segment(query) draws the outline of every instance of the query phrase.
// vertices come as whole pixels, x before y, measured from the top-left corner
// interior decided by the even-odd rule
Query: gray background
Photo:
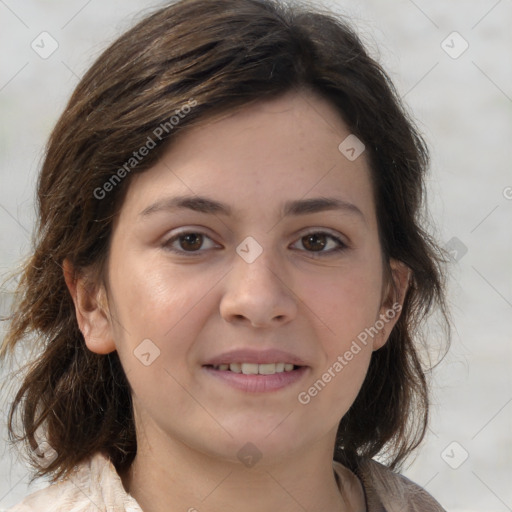
[[[431,228],[442,243],[455,250],[448,292],[454,323],[452,351],[434,371],[433,419],[426,442],[404,474],[426,488],[451,512],[474,511],[499,512],[512,510],[511,462],[512,456],[511,314],[512,310],[511,234],[512,206],[511,140],[512,72],[510,50],[512,46],[512,2],[508,0],[442,0],[327,1],[323,3],[351,17],[371,52],[384,64],[428,141],[432,151],[432,172],[429,182],[429,200],[435,225]],[[139,12],[160,4],[138,0],[109,0],[27,1],[0,0],[0,113],[0,275],[12,270],[29,249],[34,217],[34,186],[47,138],[77,81],[105,46],[142,16]],[[0,421],[0,509],[12,506],[28,493],[47,484],[42,480],[28,489],[27,470],[6,447],[4,417]],[[45,60],[30,47],[45,30],[58,42],[58,49]],[[9,301],[9,285],[0,293],[0,307],[5,310]],[[1,408],[5,410],[8,397],[0,397]],[[7,369],[2,369],[0,379],[8,378]],[[458,57],[466,43],[470,46]],[[431,325],[433,339],[437,329]]]

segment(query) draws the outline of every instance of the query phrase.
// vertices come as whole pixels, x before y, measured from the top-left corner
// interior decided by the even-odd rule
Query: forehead
[[[374,211],[369,169],[364,151],[357,159],[348,159],[339,147],[351,134],[338,112],[326,101],[311,93],[293,92],[273,100],[260,102],[218,119],[213,119],[180,134],[154,167],[141,174],[133,176],[125,202],[127,208],[140,211],[148,207],[148,203],[176,194],[207,196],[228,204],[236,213],[278,211],[285,202],[312,197],[327,196],[354,203],[370,217]]]

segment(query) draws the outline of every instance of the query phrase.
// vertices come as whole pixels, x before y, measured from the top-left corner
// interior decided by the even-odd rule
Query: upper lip
[[[274,349],[263,350],[245,349],[235,349],[209,359],[204,365],[211,365],[216,366],[221,364],[242,363],[264,364],[277,363],[290,363],[299,366],[305,366],[305,362],[297,356],[286,351]]]

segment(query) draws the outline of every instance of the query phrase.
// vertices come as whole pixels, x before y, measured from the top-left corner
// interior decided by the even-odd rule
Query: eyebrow
[[[206,197],[196,196],[174,196],[176,197],[165,198],[157,201],[140,212],[139,216],[145,217],[158,212],[179,209],[189,209],[197,212],[209,214],[223,214],[227,216],[232,216],[232,209],[227,205]]]
[[[354,204],[338,198],[329,198],[321,197],[319,198],[304,199],[285,202],[283,210],[283,216],[296,215],[302,215],[326,211],[333,210],[339,210],[358,215],[362,220],[366,220],[361,210]]]
[[[200,196],[174,196],[176,197],[165,198],[157,201],[140,212],[139,216],[146,217],[158,212],[167,211],[178,209],[189,209],[196,212],[208,214],[231,216],[233,212],[232,208],[228,205],[206,197]],[[317,198],[303,199],[285,202],[282,209],[282,216],[295,216],[311,214],[325,211],[334,210],[342,211],[359,216],[362,220],[366,222],[364,215],[360,209],[355,205],[342,199],[329,197],[321,197]]]

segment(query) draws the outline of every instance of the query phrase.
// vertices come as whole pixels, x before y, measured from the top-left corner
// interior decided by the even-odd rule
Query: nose
[[[263,253],[256,261],[249,263],[240,258],[234,263],[235,267],[228,275],[225,285],[225,290],[220,303],[220,314],[227,322],[261,328],[278,326],[286,324],[296,317],[297,311],[297,298],[286,279],[282,268],[278,271],[270,267],[271,262]],[[273,267],[276,267],[274,259]]]

